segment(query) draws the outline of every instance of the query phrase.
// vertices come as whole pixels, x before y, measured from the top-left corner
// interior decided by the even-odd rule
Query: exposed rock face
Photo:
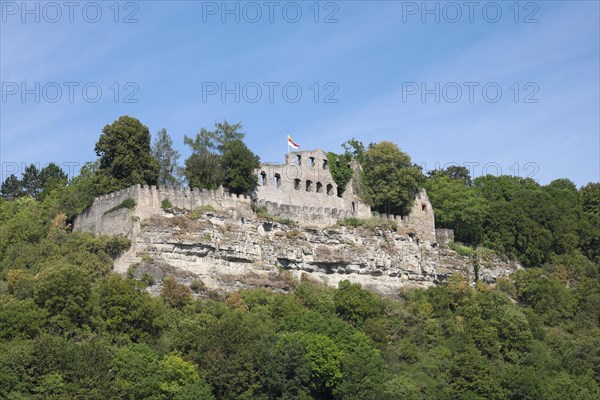
[[[167,213],[141,221],[129,213],[128,219],[133,221],[133,227],[130,231],[133,242],[132,248],[115,262],[117,272],[125,273],[131,265],[135,266],[134,275],[139,277],[142,273],[152,275],[158,283],[164,274],[175,275],[180,282],[201,281],[207,288],[226,291],[254,287],[269,287],[275,290],[287,291],[291,283],[305,273],[313,279],[335,287],[339,281],[346,279],[383,294],[392,296],[405,287],[428,287],[443,281],[451,274],[462,273],[474,279],[473,259],[459,256],[456,252],[419,239],[412,231],[401,227],[397,230],[377,228],[373,229],[339,227],[323,228],[291,227],[258,219],[217,213],[207,213],[197,220],[191,220],[184,216]],[[480,278],[493,283],[498,276],[512,272],[518,265],[495,259],[480,263],[478,274]]]

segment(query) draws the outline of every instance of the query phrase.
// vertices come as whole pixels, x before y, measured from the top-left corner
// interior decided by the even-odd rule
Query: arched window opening
[[[312,192],[313,190],[313,182],[309,180],[307,180],[306,183],[306,191],[308,192]]]
[[[259,184],[261,185],[259,186],[265,186],[267,181],[267,176],[265,172],[263,171],[261,171],[259,180],[260,180]]]
[[[274,185],[275,189],[279,189],[281,186],[281,178],[280,174],[276,173],[274,176]]]
[[[333,186],[332,184],[327,184],[326,188],[327,192],[327,195],[332,196],[333,196],[334,193]]]

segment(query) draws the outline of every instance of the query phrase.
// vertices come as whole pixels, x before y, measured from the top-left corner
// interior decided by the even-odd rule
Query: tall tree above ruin
[[[173,141],[165,128],[162,128],[157,134],[152,146],[152,154],[159,164],[158,184],[169,185],[175,185],[179,183],[177,176],[179,173],[178,161],[180,156],[179,152],[173,149]]]
[[[98,141],[95,146],[95,152],[100,158],[99,172],[115,178],[125,187],[136,184],[143,184],[156,185],[159,173],[159,162],[152,157],[150,144],[151,136],[148,128],[137,119],[129,116],[122,116],[112,124],[104,127]]]
[[[424,177],[420,167],[413,164],[409,155],[401,151],[395,143],[384,141],[371,146],[364,154],[362,165],[366,187],[366,196],[372,207],[382,213],[407,215],[410,211],[415,197],[424,183]]]

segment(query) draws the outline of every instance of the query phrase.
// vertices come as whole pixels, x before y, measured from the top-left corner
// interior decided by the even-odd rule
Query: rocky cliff
[[[128,272],[139,278],[143,277],[157,283],[149,290],[160,291],[160,283],[165,275],[174,275],[180,282],[217,290],[229,291],[242,288],[265,287],[285,292],[303,277],[335,286],[345,278],[382,294],[394,296],[402,287],[428,287],[443,281],[452,274],[459,273],[493,283],[498,276],[510,273],[520,266],[491,256],[476,260],[471,257],[461,256],[447,247],[421,240],[413,231],[383,220],[383,227],[357,228],[334,226],[327,228],[297,227],[262,219],[257,216],[244,217],[230,213],[210,212],[189,214],[166,212],[141,220],[130,210],[118,210],[121,219],[132,221],[132,229],[127,232],[133,243],[130,250],[116,261],[115,268],[120,273]]]

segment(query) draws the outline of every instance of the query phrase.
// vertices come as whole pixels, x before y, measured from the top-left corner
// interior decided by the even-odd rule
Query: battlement
[[[222,188],[215,190],[201,190],[197,188],[190,189],[181,187],[145,185],[138,184],[121,190],[97,197],[91,206],[75,218],[73,229],[78,230],[114,234],[127,235],[131,228],[130,223],[123,214],[126,210],[109,211],[131,197],[135,202],[135,214],[141,221],[155,215],[163,214],[162,206],[163,200],[168,200],[174,208],[193,210],[201,206],[211,206],[216,209],[225,210],[229,209],[239,213],[251,213],[250,205],[252,201],[250,197],[243,195],[238,195],[228,192]]]
[[[293,220],[302,225],[321,226],[335,225],[339,219],[352,217],[359,218],[368,218],[372,216],[370,205],[361,200],[357,194],[352,180],[345,188],[338,188],[329,170],[326,153],[318,149],[310,151],[297,151],[286,154],[285,164],[263,163],[255,172],[258,178],[258,186],[252,196],[238,195],[228,192],[221,187],[215,190],[169,186],[135,185],[112,193],[97,197],[91,206],[76,217],[73,226],[74,230],[117,235],[130,235],[133,226],[130,215],[142,220],[163,213],[162,204],[166,199],[175,208],[191,211],[201,206],[211,206],[218,210],[231,212],[236,216],[253,216],[251,205],[253,201],[265,207],[269,213]],[[422,241],[432,243],[436,242],[436,237],[433,210],[424,189],[416,197],[410,213],[406,216],[381,216],[394,220],[400,226],[412,229]],[[126,209],[112,210],[128,198],[132,198],[136,205],[133,215]]]

